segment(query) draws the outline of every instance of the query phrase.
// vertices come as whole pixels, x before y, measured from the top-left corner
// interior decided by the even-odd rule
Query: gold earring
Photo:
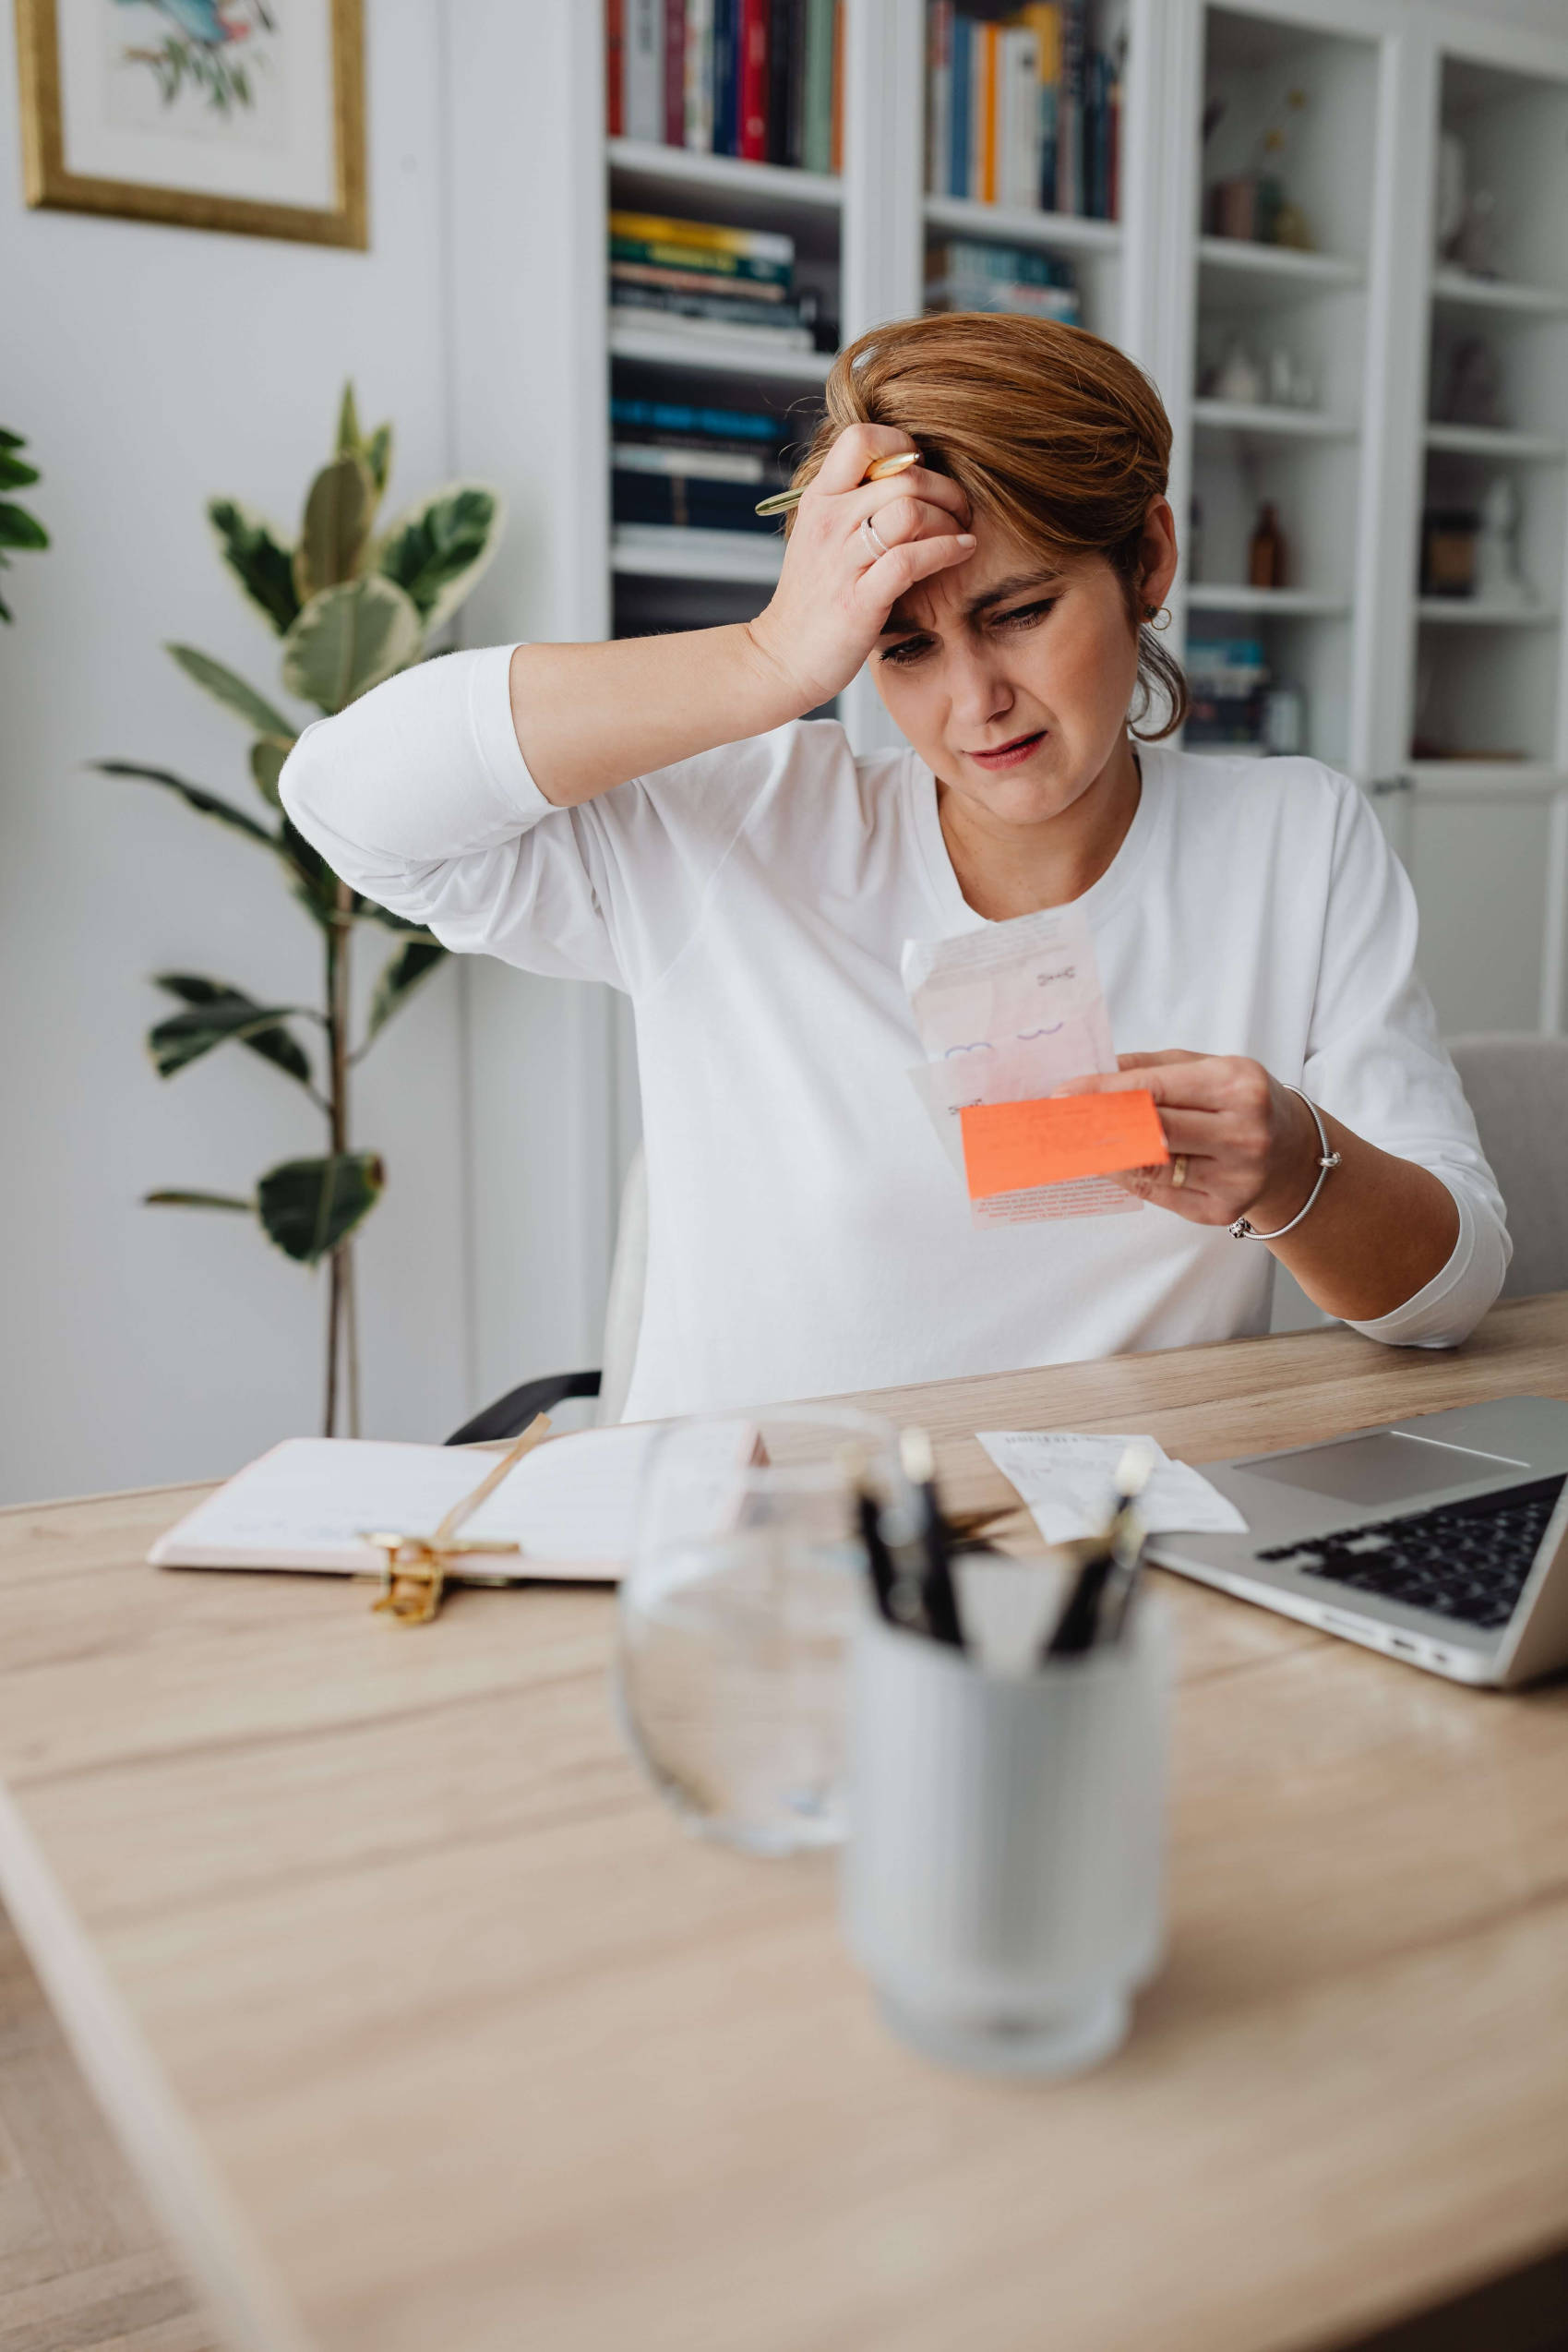
[[[1143,607],[1143,618],[1146,624],[1157,630],[1168,628],[1171,617],[1167,607],[1150,604]]]

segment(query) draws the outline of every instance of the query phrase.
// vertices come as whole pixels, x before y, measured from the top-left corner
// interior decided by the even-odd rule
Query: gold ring
[[[1171,1184],[1173,1189],[1179,1189],[1186,1184],[1188,1170],[1188,1157],[1183,1154],[1177,1154],[1172,1163]]]

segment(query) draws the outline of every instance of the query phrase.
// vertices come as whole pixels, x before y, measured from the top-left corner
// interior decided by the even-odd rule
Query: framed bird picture
[[[362,0],[17,0],[26,192],[29,204],[224,231],[364,248],[366,243]]]

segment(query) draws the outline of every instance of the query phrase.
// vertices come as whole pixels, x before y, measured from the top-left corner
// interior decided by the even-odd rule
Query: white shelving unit
[[[1126,27],[1120,219],[1111,222],[1001,209],[924,189],[924,0],[845,0],[844,173],[832,178],[619,140],[603,143],[612,203],[787,231],[797,242],[799,275],[840,318],[844,338],[920,307],[927,243],[955,234],[1059,254],[1075,270],[1088,327],[1121,343],[1155,376],[1174,426],[1171,495],[1185,546],[1194,498],[1202,510],[1202,564],[1173,594],[1174,643],[1212,636],[1260,638],[1273,676],[1301,690],[1309,749],[1362,781],[1411,867],[1425,916],[1424,957],[1446,1028],[1564,1023],[1568,920],[1568,42],[1418,0],[1098,0],[1094,30]],[[756,402],[809,432],[828,355],[760,353],[716,338],[698,344],[606,318],[582,393],[603,409],[609,389]],[[676,626],[757,610],[777,570],[776,541],[729,549],[608,530],[603,569],[606,627]],[[1423,593],[1423,512],[1475,505],[1499,478],[1517,490],[1526,606]],[[1285,133],[1275,167],[1311,238],[1310,250],[1213,234],[1206,191],[1255,167],[1268,128]],[[1486,275],[1438,253],[1436,176],[1444,137],[1464,148],[1471,189],[1491,197]],[[1248,543],[1262,501],[1275,505],[1289,564],[1282,588],[1248,587]],[[1481,343],[1499,390],[1495,414],[1444,403],[1461,346]],[[1215,379],[1235,345],[1295,391],[1282,402],[1224,397]],[[888,728],[864,679],[840,703],[855,738],[868,745]]]

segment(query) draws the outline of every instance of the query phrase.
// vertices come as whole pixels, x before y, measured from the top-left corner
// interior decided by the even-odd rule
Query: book
[[[745,327],[776,335],[784,347],[811,348],[811,335],[795,305],[751,302],[733,290],[712,294],[675,292],[662,287],[612,282],[610,299],[612,312],[630,312],[661,320],[711,322],[729,331]]]
[[[712,339],[735,344],[742,342],[754,349],[809,351],[814,347],[811,330],[804,326],[781,326],[746,322],[734,325],[705,317],[624,305],[612,303],[612,317],[618,314],[633,323],[681,341]]]
[[[767,161],[768,154],[769,104],[769,0],[740,0],[737,72],[738,94],[738,125],[737,151],[744,160]]]
[[[712,0],[712,152],[734,156],[736,152],[736,78],[738,16],[741,0]]]
[[[777,520],[756,514],[757,484],[711,480],[703,472],[661,474],[616,465],[612,472],[612,522],[616,525],[659,525],[777,535]]]
[[[1061,258],[1035,248],[995,244],[987,239],[952,237],[937,240],[928,247],[926,265],[928,281],[941,278],[991,278],[1046,286],[1071,286],[1074,282],[1070,265]]]
[[[612,285],[618,283],[640,284],[674,293],[718,295],[735,294],[746,300],[782,304],[788,298],[786,286],[749,277],[732,276],[702,269],[689,269],[638,260],[612,259],[609,275]]]
[[[1059,73],[1057,113],[1057,209],[1065,213],[1081,216],[1084,210],[1083,128],[1084,0],[1061,0]]]
[[[969,195],[969,157],[973,114],[973,74],[976,28],[969,18],[955,14],[952,26],[950,161],[947,194],[965,198]]]
[[[364,1538],[379,1530],[429,1538],[449,1510],[477,1487],[496,1458],[485,1449],[356,1440],[290,1439],[279,1444],[204,1500],[155,1542],[148,1557],[157,1566],[300,1570],[348,1574],[377,1571],[384,1556]],[[634,1545],[639,1493],[655,1424],[633,1424],[546,1440],[523,1457],[461,1529],[459,1539],[518,1542],[520,1554],[483,1554],[458,1573],[496,1583],[537,1578],[614,1580]]]
[[[645,432],[748,444],[768,443],[776,446],[783,440],[787,427],[779,418],[765,412],[741,410],[714,405],[613,397],[610,405],[611,422],[617,434]]]
[[[679,148],[685,144],[685,90],[687,38],[686,0],[663,0],[664,21],[664,143]]]
[[[1037,210],[1040,202],[1040,92],[1038,36],[1031,26],[1020,25],[1002,29],[998,50],[999,137],[998,173],[999,203],[1014,210]]]
[[[713,147],[713,54],[714,0],[685,0],[686,38],[684,69],[684,146],[691,151],[711,152]]]
[[[997,187],[997,121],[999,28],[991,22],[976,27],[977,42],[972,70],[973,90],[973,125],[971,138],[970,195],[978,201],[995,203]]]
[[[625,20],[623,34],[624,90],[622,114],[625,137],[640,141],[660,143],[664,131],[664,0],[624,0]]]
[[[795,256],[795,241],[784,234],[735,228],[724,223],[682,220],[616,210],[609,214],[608,228],[612,242],[694,250],[694,255],[728,256],[738,261],[765,262],[793,270]],[[650,258],[651,255],[628,253],[623,258]],[[694,257],[689,266],[700,266]]]
[[[930,195],[948,194],[948,158],[952,140],[953,0],[930,0],[928,20],[926,188]]]
[[[612,445],[611,460],[613,471],[643,473],[759,486],[770,478],[770,466],[760,451],[715,447],[699,443],[617,441]]]
[[[834,99],[835,0],[806,0],[805,90],[802,161],[805,169],[824,174],[832,171],[832,127]]]
[[[606,125],[609,137],[620,136],[624,128],[624,0],[606,0],[605,36]]]

